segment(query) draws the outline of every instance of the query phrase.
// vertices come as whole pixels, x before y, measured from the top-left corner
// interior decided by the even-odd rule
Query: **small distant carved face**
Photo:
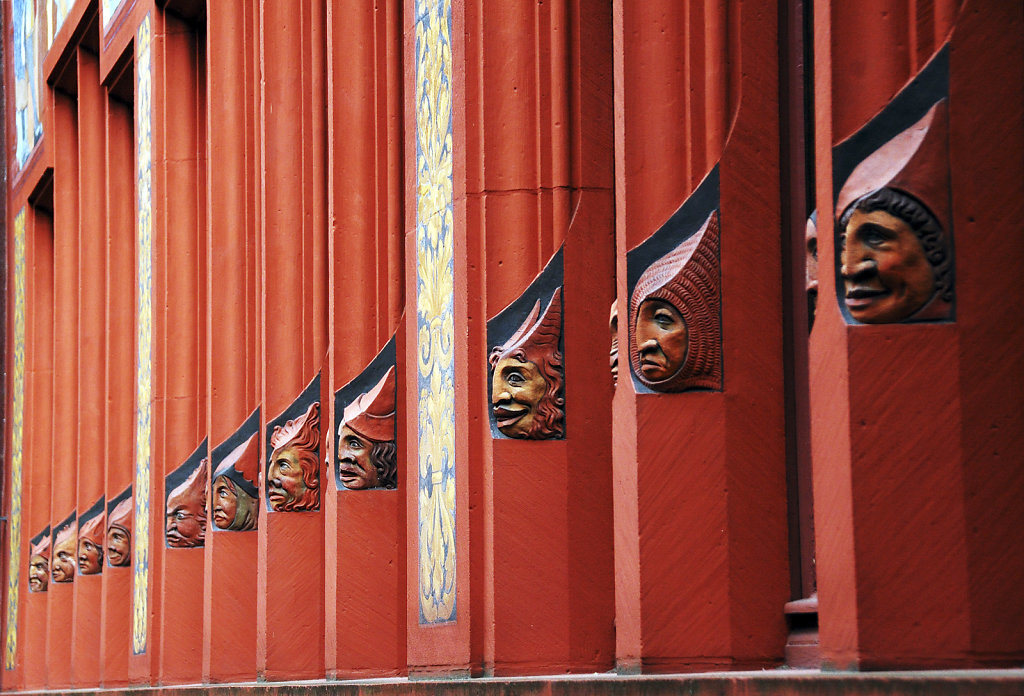
[[[39,555],[34,555],[30,557],[29,574],[29,588],[31,592],[43,592],[47,590],[49,575],[49,561],[45,556]]]
[[[302,498],[307,492],[300,454],[296,448],[286,446],[274,452],[268,473],[267,494],[271,507],[277,510]]]
[[[238,497],[232,484],[226,477],[222,476],[215,480],[213,488],[213,517],[215,526],[221,529],[228,529],[234,520],[238,505]]]
[[[504,357],[496,362],[492,379],[492,407],[498,429],[507,437],[527,437],[532,431],[537,415],[537,409],[547,390],[547,382],[535,363],[520,360],[514,357]]]
[[[102,568],[103,552],[102,546],[97,544],[91,540],[83,538],[78,541],[78,567],[80,575],[88,575],[100,573]]]
[[[841,271],[844,283],[846,307],[853,318],[861,323],[889,323],[902,321],[923,307],[934,294],[936,285],[934,271],[925,254],[919,238],[905,221],[883,210],[866,211],[854,210],[842,232]]]
[[[131,543],[130,532],[126,529],[118,525],[112,525],[108,528],[106,539],[108,564],[115,567],[126,566],[130,564],[130,547]]]
[[[646,379],[653,382],[665,380],[676,374],[683,365],[687,356],[688,334],[687,326],[679,311],[668,302],[658,299],[648,299],[641,303],[638,314],[635,334],[641,370]]]
[[[70,538],[56,546],[52,567],[52,578],[54,582],[59,583],[73,582],[76,564],[75,551],[75,538]]]
[[[373,442],[355,432],[347,425],[342,427],[339,436],[339,476],[343,486],[348,489],[357,490],[376,488],[381,486],[377,469],[371,457]]]
[[[813,217],[808,219],[805,232],[805,287],[807,295],[809,318],[812,323],[815,316],[818,292],[818,243],[816,222]]]
[[[165,535],[168,546],[176,548],[189,548],[203,545],[205,538],[206,523],[205,502],[201,496],[191,495],[183,495],[175,499],[169,500],[166,515]]]
[[[214,483],[213,490],[213,517],[215,526],[220,529],[228,529],[238,531],[242,531],[255,528],[257,513],[255,499],[243,490],[239,489],[231,479],[226,476],[218,476]]]

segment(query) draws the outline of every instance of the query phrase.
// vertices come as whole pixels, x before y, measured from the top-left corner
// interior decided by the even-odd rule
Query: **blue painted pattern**
[[[152,108],[151,17],[147,15],[137,30],[136,43],[137,223],[137,347],[135,455],[135,535],[133,541],[133,615],[132,648],[133,655],[146,652],[148,631],[148,593],[150,534],[152,362]]]
[[[35,0],[13,0],[11,6],[12,30],[13,34],[12,59],[15,82],[14,88],[15,100],[15,151],[17,168],[24,166],[42,134],[39,103],[40,76],[39,72],[40,50],[39,14]]]
[[[448,623],[456,619],[455,448],[453,201],[451,0],[417,0],[415,28],[416,168],[417,204],[416,245],[417,260],[418,468],[418,558],[420,624]]]

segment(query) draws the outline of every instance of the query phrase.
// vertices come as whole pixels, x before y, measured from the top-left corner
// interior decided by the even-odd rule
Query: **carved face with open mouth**
[[[544,396],[548,385],[536,364],[513,357],[505,357],[496,362],[492,379],[492,409],[498,429],[507,437],[525,437],[531,432],[535,420],[537,407]]]

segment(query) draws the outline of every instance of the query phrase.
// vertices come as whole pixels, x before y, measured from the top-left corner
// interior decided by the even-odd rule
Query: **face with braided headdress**
[[[557,288],[543,315],[539,315],[539,300],[524,323],[506,343],[492,349],[489,360],[492,371],[492,412],[499,431],[507,437],[530,439],[548,439],[561,437],[564,432],[564,408],[562,356],[558,349],[561,333],[561,288]]]
[[[648,267],[638,280],[630,300],[632,336],[630,358],[634,373],[640,382],[655,391],[672,392],[695,388],[721,388],[720,305],[720,282],[718,264],[719,236],[718,212],[711,213],[698,231]]]

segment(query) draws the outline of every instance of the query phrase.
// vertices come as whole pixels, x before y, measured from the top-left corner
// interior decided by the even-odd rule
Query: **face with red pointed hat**
[[[31,592],[46,592],[49,578],[49,537],[45,536],[38,544],[34,544],[30,550],[29,573],[29,588]]]
[[[129,496],[116,505],[110,514],[110,519],[106,534],[106,554],[108,565],[115,567],[121,567],[130,565],[130,559],[133,499]]]
[[[207,460],[203,459],[200,465],[178,486],[167,497],[165,537],[168,546],[174,548],[186,548],[202,546],[205,540],[206,521],[206,482]]]
[[[489,360],[492,371],[491,393],[492,413],[498,429],[505,437],[531,439],[548,439],[561,437],[564,432],[564,409],[562,356],[558,348],[561,331],[561,287],[554,292],[543,315],[539,314],[539,300],[518,331],[505,343],[492,349]]]
[[[951,250],[948,244],[950,218],[947,104],[944,99],[934,104],[917,122],[894,136],[855,166],[837,195],[836,212],[841,214],[836,224],[841,281],[840,301],[854,320],[868,324],[943,319],[950,317],[953,299]]]
[[[51,573],[53,581],[57,583],[73,582],[74,578],[76,561],[76,526],[73,524],[58,531],[54,545],[53,559]]]
[[[361,490],[377,488],[395,488],[397,484],[397,450],[395,438],[396,397],[395,368],[391,366],[383,377],[368,391],[360,395],[344,409],[338,437],[338,478],[344,489]]]
[[[78,542],[78,570],[81,575],[89,575],[101,573],[104,553],[103,548],[103,530],[104,516],[100,514],[83,523],[80,528]]]
[[[275,511],[294,511],[313,510],[319,507],[319,403],[312,403],[304,415],[293,421],[288,421],[284,427],[276,427],[271,437],[271,443],[275,448],[271,456],[267,474],[267,497],[270,507]]]

